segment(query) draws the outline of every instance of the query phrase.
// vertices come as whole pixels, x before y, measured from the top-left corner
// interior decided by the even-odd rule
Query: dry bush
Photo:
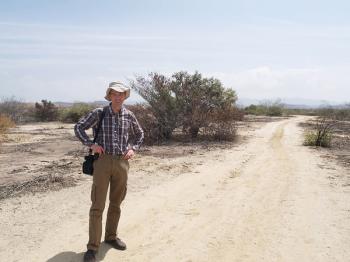
[[[207,115],[207,122],[206,126],[202,129],[202,133],[205,138],[209,140],[230,141],[234,141],[236,134],[236,120],[242,121],[244,117],[244,112],[236,108],[233,107],[229,109],[224,109],[218,110]],[[168,139],[161,134],[163,134],[160,129],[160,126],[156,118],[153,114],[151,109],[149,105],[143,104],[137,104],[135,105],[128,105],[127,108],[132,111],[135,115],[141,126],[144,131],[145,137],[144,144],[150,145],[157,144]],[[181,140],[185,139],[186,138],[182,138]]]
[[[350,105],[347,105],[341,108],[325,107],[317,110],[318,115],[329,119],[333,119],[343,121],[350,120]]]
[[[204,135],[210,139],[216,140],[219,141],[234,141],[236,137],[237,127],[235,122],[229,122],[219,121],[215,123],[211,123],[206,127],[204,128],[203,133]]]
[[[305,136],[303,145],[308,146],[314,146],[329,147],[331,146],[332,136],[336,122],[334,120],[330,120],[324,117],[316,120],[316,122],[312,130],[306,133]]]
[[[162,134],[164,133],[162,132],[161,132],[159,123],[153,113],[149,105],[143,104],[137,104],[135,105],[128,105],[127,108],[132,111],[135,115],[142,128],[144,132],[144,143],[148,145],[151,145],[159,142],[165,139],[165,138]]]
[[[25,122],[27,122],[30,117],[30,105],[19,100],[14,97],[9,97],[11,98],[2,98],[0,102],[0,114],[6,115],[8,117],[13,121],[16,123]]]
[[[5,133],[8,129],[15,126],[14,120],[13,122],[11,119],[11,118],[3,114],[0,114],[0,134],[1,134]]]
[[[214,140],[225,141],[233,141],[236,137],[237,129],[236,120],[243,120],[244,113],[238,109],[234,107],[230,107],[228,108],[222,108],[221,110],[217,110],[208,114],[208,123],[203,130],[203,134],[208,137]]]
[[[38,121],[45,121],[43,122],[50,121],[56,121],[58,118],[58,108],[50,101],[45,100],[41,100],[41,103],[35,103],[35,112],[34,110],[35,119]]]

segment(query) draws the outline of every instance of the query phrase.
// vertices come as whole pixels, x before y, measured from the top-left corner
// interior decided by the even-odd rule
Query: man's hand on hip
[[[95,144],[90,147],[94,153],[96,153],[100,154],[100,155],[104,153],[104,151],[103,147]]]
[[[124,155],[123,159],[128,160],[132,158],[135,154],[135,152],[131,149],[129,149],[127,153]]]

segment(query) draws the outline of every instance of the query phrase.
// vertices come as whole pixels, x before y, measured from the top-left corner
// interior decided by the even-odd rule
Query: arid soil
[[[332,137],[331,146],[328,148],[313,148],[319,151],[321,157],[330,159],[338,161],[342,165],[350,169],[350,121],[342,121],[334,120],[332,130]],[[299,124],[304,128],[306,132],[311,130],[315,131],[315,125],[317,120],[316,118],[312,118],[307,121]]]
[[[64,187],[76,186],[81,181],[89,178],[81,173],[81,164],[87,149],[75,138],[72,124],[66,124],[53,122],[48,123],[21,125],[10,130],[6,136],[0,137],[0,164],[1,168],[0,179],[0,200],[29,193],[44,192],[50,190],[58,190]],[[137,156],[133,161],[133,168],[142,180],[147,175],[154,174],[148,184],[154,182],[157,175],[154,171],[159,169],[164,171],[166,178],[188,170],[194,165],[200,164],[195,161],[181,162],[183,156],[202,155],[206,152],[233,147],[247,140],[251,131],[261,126],[267,122],[277,121],[281,118],[255,117],[248,117],[246,121],[236,123],[239,131],[236,141],[230,142],[212,142],[201,139],[190,141],[181,137],[175,137],[173,142],[152,146],[143,146]],[[176,161],[179,157],[179,166],[171,165],[168,160]]]
[[[333,159],[322,157],[323,152],[303,146],[303,130],[299,123],[307,121],[307,117],[300,116],[267,123],[251,122],[249,127],[242,128],[240,139],[234,143],[194,143],[186,144],[176,143],[144,149],[130,164],[128,195],[123,204],[119,235],[128,245],[127,251],[117,251],[102,243],[97,257],[99,261],[288,261],[347,261],[350,256],[350,169]],[[92,178],[79,174],[83,147],[73,138],[71,126],[53,124],[40,127],[28,125],[20,128],[8,137],[11,142],[2,144],[0,157],[2,189],[0,228],[0,261],[81,261],[87,240],[89,199]],[[47,185],[45,192],[32,194],[15,188],[38,177],[52,175],[47,182],[38,182],[31,187],[33,192],[38,192],[41,185]],[[51,184],[62,185],[52,190],[47,190]],[[28,137],[25,128],[31,131]]]

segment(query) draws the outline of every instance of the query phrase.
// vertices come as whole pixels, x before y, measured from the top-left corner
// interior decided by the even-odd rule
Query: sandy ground
[[[127,251],[117,251],[102,243],[97,257],[99,261],[271,261],[349,261],[350,253],[350,174],[349,169],[325,158],[321,158],[315,150],[302,146],[302,130],[298,123],[307,120],[304,116],[269,123],[251,132],[248,141],[228,148],[201,150],[188,148],[177,158],[145,156],[133,160],[129,177],[129,192],[123,205],[119,235],[128,245]],[[0,222],[0,261],[81,261],[87,240],[89,199],[91,182],[88,177],[78,181],[78,186],[50,192],[5,199],[0,202],[1,215]]]

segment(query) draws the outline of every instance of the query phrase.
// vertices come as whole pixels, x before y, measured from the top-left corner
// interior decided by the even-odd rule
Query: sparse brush
[[[31,105],[27,103],[22,102],[22,101],[17,99],[14,97],[10,97],[8,98],[1,98],[0,101],[0,113],[7,116],[8,117],[13,121],[16,123],[25,122],[30,118],[30,112]]]
[[[217,123],[213,123],[208,126],[204,128],[203,134],[210,139],[210,138],[216,141],[234,141],[236,137],[237,129],[235,122],[221,122]]]
[[[303,145],[308,146],[314,146],[329,147],[331,146],[332,134],[331,132],[327,132],[322,135],[318,132],[314,131],[306,132]]]
[[[164,140],[165,138],[162,131],[161,126],[154,115],[149,105],[143,104],[137,104],[135,105],[128,105],[127,108],[131,110],[134,113],[143,129],[144,133],[144,143],[148,145],[151,145],[156,144]],[[135,134],[131,133],[131,137]]]
[[[260,103],[262,104],[256,105],[252,104],[244,109],[247,114],[257,115],[261,115],[272,116],[272,117],[277,116],[282,116],[284,111],[284,106],[279,99],[275,101],[267,101]]]
[[[58,108],[50,101],[45,100],[41,100],[41,103],[35,103],[34,115],[36,120],[39,121],[45,121],[43,122],[52,121],[56,121],[58,117]]]
[[[15,123],[7,116],[3,114],[0,114],[0,134],[1,134],[5,133],[8,129],[15,126]]]
[[[207,113],[207,118],[208,124],[204,127],[203,134],[207,137],[217,141],[233,141],[236,137],[237,130],[236,119],[243,119],[244,115],[240,110],[232,106],[228,106],[228,107],[220,109],[221,110],[216,110],[208,114]]]
[[[84,116],[94,108],[92,105],[84,103],[75,103],[70,107],[64,108],[59,111],[59,120],[66,123],[74,123],[78,122],[80,118]]]
[[[330,147],[331,145],[332,136],[334,128],[336,122],[334,120],[330,120],[325,118],[322,118],[317,120],[315,125],[314,126],[313,130],[305,134],[305,137],[303,145],[308,146],[313,146]]]

